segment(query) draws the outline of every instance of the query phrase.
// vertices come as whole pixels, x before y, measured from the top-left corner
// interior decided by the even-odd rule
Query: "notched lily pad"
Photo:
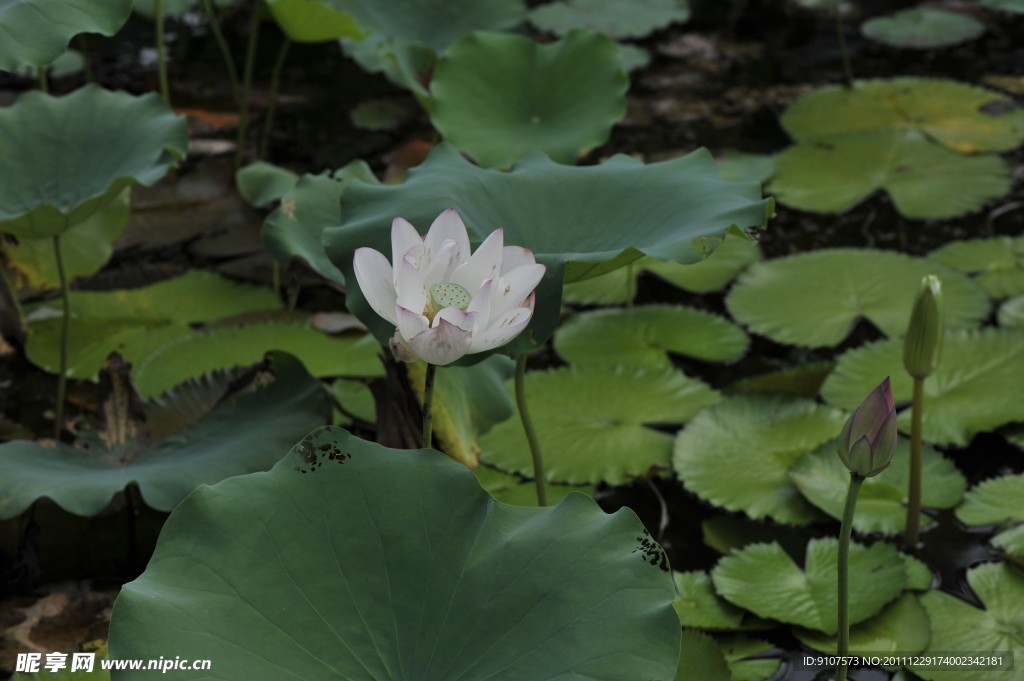
[[[537,498],[536,487],[534,482],[487,465],[478,465],[475,471],[480,484],[496,501],[517,506],[537,506]],[[593,486],[556,485],[548,483],[545,487],[547,501],[550,506],[559,503],[571,492],[577,492],[593,497]]]
[[[627,681],[671,678],[676,669],[680,638],[669,571],[651,563],[642,549],[646,530],[628,508],[609,515],[584,495],[571,494],[556,507],[539,509],[496,504],[466,468],[434,450],[390,450],[330,427],[310,434],[268,473],[237,477],[193,493],[168,520],[145,573],[121,591],[111,620],[110,649],[112,658],[147,658],[186,648],[191,656],[222,660],[221,675],[229,681],[278,677],[283,669],[299,678],[525,679],[547,681],[572,677]],[[198,679],[209,672],[178,671],[179,678]],[[124,679],[143,678],[147,673],[123,673]]]
[[[973,40],[984,34],[985,26],[971,15],[937,8],[917,7],[870,19],[861,25],[861,33],[867,38],[890,46],[917,49],[931,49],[952,46]]]
[[[1024,475],[1007,475],[982,482],[967,493],[961,506],[957,508],[956,515],[964,523],[971,526],[986,525],[996,525],[1000,531],[992,539],[992,543],[1018,558],[1024,558],[1024,506],[1020,503],[1024,496]]]
[[[1002,298],[1024,294],[1024,237],[1003,237],[954,241],[930,253],[928,258],[942,263],[951,268],[971,275],[986,291],[992,298]]]
[[[915,653],[924,650],[928,646],[930,625],[927,613],[914,594],[906,593],[887,606],[877,615],[851,628],[849,645],[851,655],[877,655],[881,653]],[[830,636],[817,631],[795,628],[794,632],[801,642],[809,647],[827,654],[834,654],[837,649],[837,636]]]
[[[733,631],[771,629],[775,624],[757,617],[749,612],[722,599],[715,591],[709,574],[701,571],[674,573],[677,596],[673,606],[682,626],[712,631]]]

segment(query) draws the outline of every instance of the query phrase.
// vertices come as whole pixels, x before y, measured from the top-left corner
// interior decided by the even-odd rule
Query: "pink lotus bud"
[[[887,376],[884,381],[870,393],[849,418],[842,429],[836,444],[838,454],[844,464],[852,473],[865,477],[871,477],[879,474],[887,468],[892,460],[897,440],[897,418],[890,384],[890,380]]]

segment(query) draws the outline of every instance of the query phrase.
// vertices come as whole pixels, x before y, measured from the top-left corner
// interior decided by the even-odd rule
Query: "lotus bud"
[[[915,302],[904,346],[904,365],[909,374],[916,379],[923,379],[932,374],[940,362],[944,332],[944,304],[940,279],[934,275],[928,275],[922,278],[921,287]]]
[[[897,416],[888,376],[884,381],[871,392],[848,419],[839,436],[836,446],[840,459],[851,473],[864,477],[871,477],[879,474],[887,468],[892,460],[897,440]]]

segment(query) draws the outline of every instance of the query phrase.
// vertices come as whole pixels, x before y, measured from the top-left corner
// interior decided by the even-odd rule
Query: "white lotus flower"
[[[398,358],[407,361],[419,358],[436,365],[448,365],[464,355],[495,349],[511,341],[526,327],[532,317],[535,298],[534,290],[544,275],[545,265],[537,264],[531,250],[503,244],[503,229],[494,230],[472,254],[465,225],[455,209],[448,209],[436,218],[424,238],[406,219],[395,218],[392,225],[392,264],[381,252],[368,248],[358,248],[353,257],[356,278],[366,300],[376,313],[397,327],[392,349]]]

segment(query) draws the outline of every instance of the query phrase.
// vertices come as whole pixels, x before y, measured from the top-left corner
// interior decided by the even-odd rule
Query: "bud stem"
[[[849,596],[849,552],[852,530],[852,523],[858,495],[862,484],[865,478],[852,472],[842,520],[838,549],[838,634],[837,657],[849,656],[849,641],[850,633],[848,600]],[[846,681],[847,675],[847,665],[843,661],[837,667],[836,681]]]
[[[424,384],[423,411],[423,423],[422,427],[423,435],[423,448],[432,448],[432,406],[434,389],[435,377],[437,366],[431,363],[427,363]]]
[[[546,506],[547,502],[543,461],[540,445],[529,414],[525,391],[525,374],[527,354],[523,352],[517,359],[515,378],[515,390],[517,406],[522,424],[530,449],[533,462],[533,471],[537,494],[538,506]]]
[[[912,547],[918,543],[920,519],[922,487],[922,418],[924,394],[924,378],[914,377],[912,412],[911,448],[907,514],[905,536],[904,540],[907,547]]]

